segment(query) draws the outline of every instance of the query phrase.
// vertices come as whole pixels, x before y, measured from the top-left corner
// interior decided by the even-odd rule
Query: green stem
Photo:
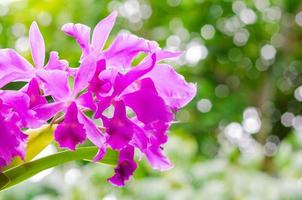
[[[71,161],[80,160],[89,160],[91,161],[98,151],[98,147],[83,147],[73,151],[63,151],[40,159],[25,163],[16,167],[7,170],[0,174],[0,191],[1,191],[22,182],[27,179],[37,174],[42,171]],[[118,152],[114,151],[108,149],[106,154],[100,162],[105,164],[114,165],[117,163]]]

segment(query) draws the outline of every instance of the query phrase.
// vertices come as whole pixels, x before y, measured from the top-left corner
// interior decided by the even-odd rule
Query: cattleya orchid
[[[118,13],[114,12],[96,25],[90,38],[90,29],[87,25],[70,23],[63,25],[62,31],[69,36],[73,37],[80,47],[82,51],[79,68],[70,68],[67,61],[60,60],[57,52],[51,52],[48,63],[44,67],[45,53],[45,47],[44,40],[35,21],[31,26],[29,33],[29,39],[34,66],[12,49],[0,49],[0,88],[14,81],[26,81],[26,85],[18,91],[0,90],[0,126],[1,130],[0,151],[0,169],[8,165],[16,155],[23,159],[26,152],[27,141],[28,135],[22,131],[39,127],[46,124],[56,125],[54,132],[54,138],[61,148],[65,148],[74,151],[87,139],[99,149],[94,157],[94,161],[102,160],[109,148],[119,152],[119,157],[113,176],[107,180],[117,186],[124,186],[126,181],[130,179],[137,168],[135,157],[135,149],[139,150],[147,159],[151,166],[157,170],[166,170],[171,168],[172,164],[163,152],[163,146],[168,140],[167,132],[174,121],[174,113],[190,102],[196,93],[196,85],[188,82],[169,65],[161,62],[166,59],[178,57],[182,53],[162,50],[156,42],[143,39],[131,34],[118,34],[116,38],[108,48],[104,49],[105,44],[114,25]],[[141,53],[145,54],[145,58],[138,64],[134,66],[132,61]],[[107,113],[110,108],[114,110],[112,117]]]

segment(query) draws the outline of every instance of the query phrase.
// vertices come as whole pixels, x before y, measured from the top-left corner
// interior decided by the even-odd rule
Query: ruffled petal
[[[120,67],[127,68],[131,67],[132,62],[135,57],[140,53],[153,53],[157,49],[158,45],[157,43],[153,41],[149,41],[130,34],[119,34],[115,39],[109,48],[105,51],[104,52],[104,56],[106,59],[107,65],[110,67]]]
[[[30,80],[33,76],[33,68],[31,64],[16,52],[14,50],[10,49],[1,49],[0,52],[0,88],[13,81],[26,81]]]
[[[45,45],[43,37],[40,31],[36,22],[33,22],[31,25],[29,32],[29,40],[31,49],[32,57],[36,67],[38,68],[42,68],[44,66],[45,54]]]
[[[20,123],[20,128],[37,128],[41,126],[43,124],[43,120],[37,118],[36,116],[36,112],[30,109],[30,99],[25,93],[17,91],[11,91],[5,90],[7,91],[0,91],[0,97],[5,105],[12,109],[17,116],[16,117]]]
[[[55,70],[55,69],[59,70],[63,70],[63,71],[67,70],[68,64],[69,63],[65,60],[60,60],[58,54],[58,52],[53,51],[49,53],[51,54],[50,55],[47,65],[45,67],[46,70]]]
[[[115,23],[116,18],[117,16],[117,12],[115,11],[108,16],[99,22],[94,29],[92,37],[92,47],[97,53],[101,52],[101,51],[103,48]]]
[[[128,94],[124,95],[123,98],[124,101],[126,106],[128,106],[133,109],[135,113],[137,116],[138,120],[146,124],[156,121],[161,121],[168,122],[173,120],[173,113],[165,103],[162,98],[158,95],[154,86],[151,80],[152,79],[144,79],[141,83],[141,87],[138,91]]]
[[[38,78],[40,79],[43,84],[42,85],[45,92],[45,96],[50,95],[56,100],[58,100],[62,101],[66,100],[70,97],[71,93],[68,84],[68,72],[63,71],[59,70],[39,70],[37,73]]]
[[[89,53],[90,45],[90,27],[86,26],[87,25],[79,24],[67,23],[62,26],[61,30],[64,32],[69,36],[73,37],[79,45],[83,51],[83,55],[87,55]]]
[[[131,146],[127,146],[119,152],[119,156],[118,165],[115,169],[115,174],[110,178],[108,180],[110,183],[119,187],[125,186],[125,182],[129,180],[130,179],[137,168],[137,165],[135,161],[134,160],[134,148]]]
[[[68,108],[67,109],[64,121],[60,124],[58,126],[55,131],[54,136],[55,136],[55,140],[59,143],[60,147],[64,147],[69,149],[71,150],[75,150],[76,146],[81,143],[85,141],[86,137],[85,130],[83,124],[80,123],[78,119],[79,113],[76,103],[72,102]]]
[[[152,146],[160,146],[166,143],[168,139],[167,132],[168,131],[171,124],[171,122],[166,123],[161,121],[155,121],[155,122],[148,124],[147,123],[144,127],[144,130],[148,138],[149,138],[150,144],[152,144]]]
[[[145,155],[148,161],[152,167],[153,169],[163,171],[167,170],[173,167],[173,164],[171,164],[170,160],[164,155],[162,146],[166,143],[168,139],[167,132],[170,126],[171,122],[167,123],[160,121],[156,121],[148,124],[144,124],[141,122],[134,119],[134,123],[135,123],[141,128],[141,132],[145,133],[144,134],[143,136],[148,138],[148,144],[144,146],[139,146],[140,143],[134,143],[135,147],[139,148]],[[140,139],[143,138],[140,136],[137,140],[141,142],[145,140]]]
[[[113,118],[109,119],[105,118],[104,116],[102,117],[103,123],[106,129],[106,131],[109,137],[108,136],[107,142],[112,148],[118,150],[124,148],[129,142],[132,139],[133,135],[133,125],[131,121],[127,118],[126,113],[125,105],[121,102],[116,102],[115,107],[114,115]]]
[[[166,143],[168,139],[167,132],[168,131],[171,124],[171,122],[155,121],[151,123],[147,124],[145,124],[139,121],[135,118],[134,118],[130,120],[137,125],[148,139],[148,146],[160,146]],[[142,150],[140,151],[144,151],[144,149],[138,146],[136,146]]]
[[[196,84],[191,83],[187,83],[182,75],[178,74],[170,65],[164,64],[159,64],[154,67],[152,71],[151,71],[143,77],[151,78],[155,86],[158,93],[172,109],[177,110],[183,107],[191,101],[195,96],[197,91]]]
[[[23,133],[22,133],[20,129],[12,120],[8,120],[6,119],[0,114],[0,144],[0,169],[5,166],[9,165],[13,157],[18,156],[23,159],[25,154],[25,149],[27,136]]]

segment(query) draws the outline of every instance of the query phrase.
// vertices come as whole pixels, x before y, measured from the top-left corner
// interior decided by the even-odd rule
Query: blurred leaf
[[[98,147],[92,146],[94,147],[85,147],[79,148],[74,151],[64,151],[42,158],[34,161],[28,162],[14,168],[7,170],[0,174],[0,190],[3,190],[22,182],[27,179],[35,175],[44,170],[66,163],[71,161],[80,160],[92,160],[98,151]],[[105,164],[114,165],[117,163],[118,152],[114,151],[108,149],[106,154],[104,158],[100,162]]]

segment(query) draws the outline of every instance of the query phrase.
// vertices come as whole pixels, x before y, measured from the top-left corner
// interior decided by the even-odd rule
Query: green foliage
[[[71,66],[77,67],[80,50],[72,39],[65,36],[60,30],[61,25],[67,22],[83,23],[93,26],[113,9],[119,9],[120,16],[108,42],[107,47],[119,30],[123,29],[149,39],[158,41],[163,48],[187,51],[179,61],[170,61],[188,81],[196,82],[198,86],[198,96],[176,116],[178,122],[172,126],[169,143],[166,150],[175,165],[174,169],[168,172],[159,173],[152,171],[143,158],[133,181],[124,189],[115,188],[106,183],[105,178],[112,174],[112,168],[79,162],[74,162],[57,168],[37,184],[32,180],[0,194],[0,199],[32,199],[36,198],[57,199],[159,199],[274,199],[301,199],[302,155],[301,121],[299,117],[302,111],[298,87],[302,85],[302,40],[301,15],[302,5],[301,1],[289,0],[127,0],[38,0],[21,0],[5,6],[0,0],[0,14],[9,6],[9,11],[0,18],[0,44],[2,48],[15,47],[29,58],[28,49],[24,47],[29,26],[33,19],[37,21],[44,36],[47,46],[47,51],[58,50],[61,57],[70,61]],[[258,112],[261,128],[256,134],[250,134],[242,128],[245,122],[244,114],[249,107]],[[286,112],[291,113],[293,117],[288,123],[281,120]],[[207,48],[196,52],[190,50],[191,44]],[[237,128],[227,132],[227,127],[234,122]],[[237,140],[241,129],[246,140]],[[7,88],[20,88],[20,84],[11,84]],[[210,100],[211,106],[203,103],[202,99]],[[137,8],[143,10],[138,15]],[[141,60],[142,54],[135,62]],[[247,148],[251,143],[252,149]]]

